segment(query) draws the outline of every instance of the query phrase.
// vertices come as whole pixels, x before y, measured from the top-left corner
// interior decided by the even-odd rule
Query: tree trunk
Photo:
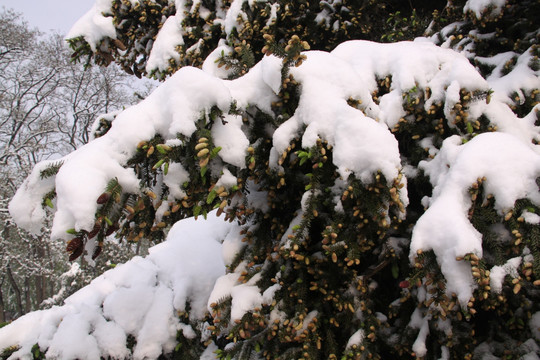
[[[53,271],[49,276],[44,277],[43,286],[44,300],[45,300],[51,297],[55,294],[55,286],[56,276]],[[54,269],[55,265],[53,258],[51,254],[51,249],[46,240],[43,247],[45,255],[48,260],[48,265],[50,269]]]
[[[12,287],[15,294],[18,315],[17,317],[24,315],[24,312],[22,304],[22,298],[20,289],[16,282],[12,272],[9,264],[8,263],[7,270],[8,279]]]
[[[36,307],[39,307],[44,300],[45,299],[44,288],[45,280],[45,276],[43,275],[37,275],[39,276],[34,276],[35,292],[36,303]]]
[[[2,280],[0,283],[0,324],[6,322],[5,312],[5,308],[4,304],[3,295],[2,291],[3,279]]]
[[[31,312],[32,308],[30,293],[30,281],[28,276],[25,276],[24,286],[25,286],[24,296],[25,298],[25,313]]]
[[[45,294],[46,290],[45,288],[46,280],[46,274],[42,274],[33,276],[34,285],[35,289],[35,298],[36,302],[35,305],[37,309],[45,299]],[[39,260],[38,261],[45,265],[45,260],[46,252],[44,246],[44,242],[42,238],[38,240],[40,241],[35,244],[37,256]]]

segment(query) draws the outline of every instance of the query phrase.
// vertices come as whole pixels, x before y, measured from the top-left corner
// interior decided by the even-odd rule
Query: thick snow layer
[[[413,261],[418,250],[433,250],[447,281],[447,293],[456,293],[461,303],[466,304],[472,295],[474,284],[469,264],[460,261],[456,261],[456,257],[471,253],[482,256],[482,236],[468,220],[468,211],[471,205],[471,200],[467,190],[480,178],[487,178],[483,183],[486,194],[492,194],[495,198],[495,208],[500,214],[504,214],[513,208],[515,201],[521,198],[528,198],[536,204],[540,204],[540,194],[535,180],[540,174],[540,156],[532,147],[510,134],[498,133],[486,133],[477,136],[465,144],[461,144],[461,138],[456,135],[445,140],[439,153],[430,161],[422,161],[419,165],[429,177],[434,187],[433,195],[429,201],[429,207],[415,225],[412,237],[410,256]]]
[[[489,88],[493,90],[492,101],[488,104],[485,102],[477,102],[471,110],[473,117],[476,118],[483,114],[487,116],[493,124],[497,126],[499,130],[515,135],[527,143],[540,140],[540,131],[538,126],[535,127],[536,115],[540,109],[539,105],[525,117],[519,118],[513,113],[508,105],[516,103],[522,104],[525,100],[525,96],[540,88],[540,70],[533,70],[529,66],[534,56],[531,48],[519,56],[513,52],[501,53],[489,58],[481,57],[476,57],[475,61],[494,68],[487,80],[489,84]],[[516,63],[509,73],[504,74],[504,66],[515,57]]]
[[[72,26],[65,39],[75,38],[81,36],[88,42],[93,52],[95,52],[98,45],[103,38],[108,37],[112,39],[116,39],[116,30],[114,26],[112,16],[106,16],[103,14],[109,14],[111,10],[112,0],[96,0],[92,8]]]
[[[272,301],[274,292],[279,289],[279,283],[269,288],[262,294],[259,287],[255,285],[260,279],[260,274],[256,275],[245,284],[238,281],[240,275],[237,272],[224,275],[217,280],[208,300],[208,304],[219,304],[222,300],[231,298],[231,320],[240,320],[245,313],[254,309],[259,308],[264,304],[269,305]],[[243,262],[239,267],[246,266]]]
[[[527,198],[540,206],[540,195],[535,180],[540,174],[540,150],[532,143],[539,135],[534,112],[520,119],[508,107],[508,94],[494,85],[507,81],[511,85],[530,74],[521,64],[510,77],[493,77],[485,81],[463,55],[427,42],[404,42],[393,44],[380,44],[364,41],[350,41],[339,46],[332,52],[309,51],[302,66],[289,69],[298,85],[299,104],[289,118],[264,128],[273,140],[268,166],[280,170],[279,160],[294,138],[300,138],[303,149],[314,146],[320,138],[333,146],[333,161],[340,175],[330,195],[336,209],[342,208],[340,197],[350,175],[368,183],[380,171],[391,185],[403,173],[402,184],[423,170],[433,185],[432,197],[423,199],[427,209],[413,229],[410,258],[413,262],[418,250],[433,250],[447,281],[447,292],[456,293],[462,305],[468,302],[474,288],[470,265],[455,259],[470,252],[482,256],[482,237],[467,219],[471,201],[468,189],[481,177],[486,194],[494,194],[496,210],[502,215],[512,209],[517,199]],[[243,246],[238,228],[210,216],[208,221],[184,221],[172,229],[167,242],[152,249],[149,257],[136,259],[107,273],[68,299],[65,306],[30,314],[0,331],[0,348],[16,344],[22,346],[13,358],[23,357],[36,342],[60,358],[101,356],[120,357],[125,356],[125,338],[131,334],[139,340],[133,354],[135,358],[153,357],[172,348],[177,329],[184,331],[186,337],[193,337],[193,328],[178,323],[175,311],[183,311],[190,304],[190,317],[201,318],[212,302],[232,297],[231,317],[237,319],[256,307],[270,303],[279,285],[264,290],[257,287],[255,277],[245,284],[240,283],[238,273],[224,274],[225,264],[230,265]],[[244,167],[249,143],[249,128],[238,113],[227,114],[233,104],[238,111],[259,109],[271,113],[272,104],[282,89],[282,59],[271,56],[263,59],[245,75],[235,80],[222,80],[223,74],[210,61],[205,62],[204,70],[186,67],[177,72],[141,103],[118,114],[109,132],[65,157],[56,177],[41,179],[39,173],[51,163],[40,163],[23,184],[10,204],[10,212],[18,223],[37,231],[44,216],[42,197],[53,190],[57,193],[52,238],[65,239],[67,229],[92,230],[97,205],[96,201],[110,179],[117,178],[124,191],[134,193],[141,191],[138,177],[126,163],[135,154],[138,143],[159,135],[168,143],[183,146],[176,135],[192,136],[202,113],[217,105],[224,115],[206,122],[214,144],[221,147],[211,171],[224,187],[233,187],[236,182],[236,170]],[[418,169],[402,165],[398,143],[391,130],[404,114],[403,102],[410,94],[431,88],[425,107],[442,103],[448,126],[454,127],[453,106],[458,102],[461,89],[485,94],[494,87],[491,103],[478,98],[469,103],[470,121],[483,116],[498,126],[499,132],[479,135],[464,143],[460,136],[448,137],[438,151],[430,138],[422,141],[429,149],[434,159],[421,162]],[[168,174],[158,181],[170,189],[168,197],[180,199],[185,195],[181,186],[188,178],[187,164],[171,163]],[[266,193],[253,182],[246,181],[248,206],[267,211]],[[421,330],[413,349],[419,354],[426,353],[425,340],[429,333],[428,318],[419,315],[414,327]],[[377,80],[391,78],[390,91],[375,102],[371,94],[377,87]],[[230,8],[239,14],[244,0],[235,0]],[[64,340],[70,332],[82,350]],[[404,205],[409,204],[405,186],[399,195]],[[298,213],[286,234],[302,219]],[[358,107],[349,106],[350,98],[360,102]],[[236,270],[241,271],[249,265],[242,261]],[[271,314],[275,319],[284,316],[277,311]],[[216,240],[225,240],[223,248]],[[534,87],[534,78],[527,86]],[[213,53],[214,62],[220,54]]]
[[[149,73],[156,69],[162,71],[166,70],[170,65],[168,60],[170,59],[179,60],[180,56],[176,50],[176,46],[184,45],[183,33],[181,25],[183,20],[183,11],[177,11],[177,14],[168,18],[163,25],[156,38],[146,65],[146,71]]]
[[[463,56],[451,50],[439,48],[428,42],[404,42],[393,44],[381,44],[365,41],[350,41],[339,46],[331,53],[316,51],[305,52],[307,58],[302,66],[289,70],[300,85],[300,101],[294,114],[273,132],[273,147],[269,161],[270,165],[277,167],[279,158],[295,136],[301,136],[303,148],[314,146],[318,138],[328,141],[333,147],[333,160],[343,180],[352,174],[368,184],[376,172],[381,172],[390,184],[402,170],[398,143],[390,130],[404,113],[399,100],[417,88],[430,88],[432,94],[424,106],[444,102],[450,126],[452,122],[451,107],[458,101],[460,89],[488,91],[489,85]],[[57,197],[52,238],[67,238],[66,229],[91,230],[97,205],[95,201],[110,179],[116,178],[127,192],[138,193],[138,180],[132,170],[124,167],[141,140],[149,140],[158,133],[167,141],[173,141],[178,133],[189,136],[194,132],[201,112],[216,105],[226,113],[233,101],[238,109],[245,109],[252,105],[269,112],[281,87],[281,60],[273,56],[265,58],[244,76],[230,82],[212,75],[211,67],[207,65],[207,72],[192,68],[182,68],[143,102],[118,114],[109,132],[66,157],[57,177],[40,180],[40,172],[47,164],[37,166],[13,199],[9,209],[16,221],[35,230],[40,226],[34,224],[44,217],[41,196],[56,188]],[[497,211],[503,213],[512,208],[515,200],[526,196],[537,203],[540,199],[534,180],[538,173],[538,153],[529,142],[539,134],[532,118],[517,118],[505,103],[507,94],[500,94],[496,91],[491,102],[475,101],[469,106],[473,117],[486,116],[507,133],[481,135],[462,146],[460,137],[449,138],[432,161],[420,163],[420,167],[429,175],[434,186],[433,196],[428,202],[429,208],[417,224],[413,236],[411,257],[420,249],[434,249],[444,272],[448,277],[449,290],[457,293],[462,301],[466,301],[473,291],[469,266],[455,261],[455,257],[470,252],[481,254],[481,237],[466,218],[470,203],[467,190],[479,177],[487,177],[486,191],[496,196]],[[226,165],[243,168],[249,142],[240,116],[227,115],[211,124],[212,136],[216,145],[222,148],[219,155]],[[179,185],[188,180],[183,164],[171,164],[168,175],[163,180],[173,198],[182,198],[185,194]],[[382,96],[378,105],[371,98],[378,79],[388,77],[392,79],[390,92]],[[221,171],[228,186],[234,185],[235,176],[224,166]],[[362,101],[359,110],[346,103],[350,97]],[[531,76],[521,64],[524,57],[514,71],[525,73],[515,78]],[[399,193],[404,204],[408,203],[405,188]],[[496,83],[510,75],[491,79]]]
[[[55,164],[57,161],[44,161],[34,166],[33,173],[35,176],[27,178],[20,187],[21,190],[16,193],[9,205],[9,210],[11,214],[25,214],[16,219],[17,224],[34,234],[38,234],[41,230],[43,222],[47,214],[43,206],[33,206],[29,204],[41,204],[45,196],[55,189],[55,181],[54,177],[42,179],[39,175],[42,171]]]
[[[362,100],[366,115],[383,120],[391,129],[404,113],[401,104],[404,95],[418,88],[425,89],[430,87],[432,94],[425,104],[426,111],[433,104],[444,102],[453,105],[456,101],[455,97],[460,88],[468,90],[489,90],[489,85],[471,65],[466,58],[456,52],[438,47],[427,41],[403,42],[388,44],[382,44],[366,41],[348,41],[338,46],[332,54],[345,60],[353,67],[355,74],[356,88],[349,87],[351,94]],[[391,91],[381,97],[379,106],[373,102],[369,94],[377,89],[376,79],[383,79],[388,76],[392,76]],[[446,114],[449,120],[454,118],[450,114]],[[451,92],[451,86],[457,90]],[[353,80],[349,78],[348,84]]]
[[[231,92],[232,96],[235,100],[239,108],[246,108],[250,105],[256,106],[262,110],[271,113],[271,102],[278,100],[276,95],[279,91],[281,86],[281,70],[282,62],[280,58],[273,57],[266,57],[257,64],[245,75],[233,81],[226,82]]]
[[[227,79],[233,71],[231,67],[228,71],[225,66],[218,67],[218,63],[220,58],[231,54],[233,50],[230,46],[226,45],[225,39],[220,40],[216,49],[211,52],[207,57],[204,62],[202,66],[202,70],[214,76],[218,77],[222,79]]]
[[[303,65],[291,70],[291,74],[303,85],[299,104],[294,116],[277,129],[273,138],[275,158],[286,149],[293,138],[297,136],[303,126],[307,126],[302,137],[302,146],[307,149],[315,145],[317,139],[321,138],[328,141],[334,148],[334,162],[343,178],[347,178],[353,172],[364,182],[371,183],[374,174],[379,170],[389,179],[396,179],[400,166],[398,143],[386,125],[366,116],[362,112],[347,105],[346,101],[350,97],[357,95],[365,96],[370,95],[359,85],[357,77],[349,75],[354,73],[354,69],[340,58],[324,52],[308,52],[307,59]],[[354,133],[362,135],[362,141],[349,135]]]
[[[106,135],[87,144],[63,159],[64,163],[57,175],[44,181],[40,180],[40,172],[48,163],[37,165],[13,199],[10,210],[14,220],[24,226],[31,221],[43,221],[45,213],[41,210],[42,204],[38,197],[52,190],[51,180],[56,182],[57,204],[51,237],[61,239],[67,238],[66,230],[71,228],[90,231],[93,227],[94,217],[97,207],[96,200],[103,191],[110,180],[116,178],[126,192],[135,193],[139,192],[139,181],[132,169],[124,168],[125,163],[135,154],[137,145],[140,141],[152,139],[155,135],[159,134],[166,139],[175,139],[178,133],[189,136],[196,130],[195,122],[203,110],[207,110],[216,105],[225,112],[229,109],[232,99],[229,91],[222,80],[213,77],[196,68],[182,68],[151,94],[145,101],[127,109],[116,117],[112,127]],[[174,196],[181,196],[181,190],[175,187]],[[176,174],[181,175],[183,170],[179,167],[174,169]],[[29,225],[38,230],[40,225]],[[31,187],[36,190],[25,191]]]
[[[530,224],[534,224],[539,225],[540,223],[540,216],[534,213],[528,212],[529,211],[524,211],[522,214],[523,219],[524,217],[524,221]]]
[[[487,90],[487,84],[465,58],[451,50],[439,48],[428,42],[405,42],[394,44],[380,44],[364,41],[352,41],[340,45],[331,53],[313,51],[306,53],[307,59],[301,67],[291,69],[291,73],[301,85],[300,102],[293,116],[281,125],[273,135],[274,148],[269,162],[277,166],[277,159],[305,126],[301,144],[306,148],[315,145],[317,139],[322,138],[334,146],[334,162],[344,180],[352,173],[365,182],[371,182],[374,173],[380,171],[390,183],[402,168],[397,141],[390,130],[404,113],[399,101],[406,93],[417,86],[430,87],[433,94],[427,102],[455,103],[459,88]],[[233,81],[223,80],[203,71],[192,68],[184,68],[178,71],[143,102],[118,114],[109,132],[65,158],[64,164],[56,177],[57,207],[52,232],[53,238],[66,238],[65,229],[91,230],[97,205],[95,201],[110,180],[116,177],[126,192],[137,193],[138,181],[133,171],[123,168],[141,140],[149,140],[158,133],[166,140],[175,139],[178,133],[189,136],[194,132],[200,112],[216,105],[226,113],[233,100],[240,109],[253,105],[264,111],[269,111],[281,87],[281,60],[275,57],[266,57],[246,75]],[[245,153],[249,144],[240,117],[229,115],[212,125],[212,134],[216,145],[223,147],[219,155],[224,162],[240,168],[245,167]],[[27,226],[43,218],[40,195],[52,190],[51,179],[45,184],[39,180],[39,170],[42,166],[36,168],[16,196],[11,206],[12,216],[19,222]],[[170,186],[172,197],[179,198],[184,195],[178,184],[185,180],[186,173],[180,164],[170,167],[171,174],[164,179],[165,184]],[[392,91],[382,97],[378,106],[369,95],[375,88],[377,78],[392,77]],[[346,103],[350,97],[362,101],[362,108],[357,110]],[[404,189],[400,195],[404,204],[409,203]],[[178,176],[176,185],[172,176]],[[500,103],[494,101],[492,107]]]
[[[533,70],[527,65],[532,61],[534,56],[530,49],[519,56],[513,52],[501,53],[489,58],[481,57],[476,57],[475,60],[482,64],[495,67],[491,73],[487,80],[497,96],[501,96],[501,99],[507,103],[513,103],[514,100],[510,98],[513,94],[518,94],[520,102],[525,100],[523,92],[528,92],[540,88],[540,70]],[[517,57],[516,63],[512,70],[506,74],[503,73],[505,64]]]
[[[225,18],[222,23],[224,29],[227,36],[229,36],[234,28],[240,33],[243,28],[243,24],[242,21],[247,19],[247,15],[242,11],[242,7],[244,3],[249,0],[233,0],[228,10]]]
[[[163,352],[169,352],[174,349],[177,330],[190,329],[188,325],[179,323],[176,313],[185,310],[189,302],[191,320],[201,320],[206,313],[207,301],[217,278],[225,273],[225,266],[221,258],[221,242],[234,226],[211,213],[206,220],[187,219],[179,222],[171,229],[167,241],[151,248],[147,258],[138,257],[105,273],[67,299],[65,305],[27,314],[0,330],[0,350],[14,345],[20,348],[8,359],[32,359],[31,349],[36,342],[42,350],[48,349],[47,358],[64,359],[92,359],[107,358],[122,359],[130,357],[130,351],[127,347],[127,335],[135,336],[136,344],[132,355],[134,359],[155,359]]]
[[[163,181],[165,185],[169,188],[170,194],[173,198],[181,200],[187,195],[181,187],[181,185],[188,181],[189,181],[189,174],[180,163],[170,163],[168,173],[164,177]]]
[[[222,148],[221,158],[226,162],[240,168],[245,168],[245,161],[246,151],[249,145],[249,141],[242,129],[243,122],[241,116],[235,115],[226,115],[221,122],[216,122],[212,129],[212,134],[215,145]]]

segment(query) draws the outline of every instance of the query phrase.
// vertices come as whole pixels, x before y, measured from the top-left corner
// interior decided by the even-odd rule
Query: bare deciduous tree
[[[64,253],[64,244],[50,243],[45,229],[42,235],[32,235],[17,228],[11,220],[7,211],[7,204],[22,181],[37,162],[57,158],[89,141],[93,122],[102,114],[119,109],[123,105],[135,101],[127,84],[127,75],[115,68],[85,67],[85,64],[72,62],[64,41],[59,35],[46,36],[29,28],[20,15],[10,10],[3,10],[0,14],[0,103],[0,216],[2,223],[0,227],[0,323],[37,308],[48,298],[58,299],[70,294],[64,289],[61,297],[55,296],[63,284],[59,276],[70,268]],[[79,284],[84,285],[84,278]]]

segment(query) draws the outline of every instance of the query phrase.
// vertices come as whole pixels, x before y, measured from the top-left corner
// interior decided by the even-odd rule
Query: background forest
[[[94,121],[101,115],[116,111],[141,99],[134,95],[135,89],[128,86],[128,77],[116,68],[85,67],[84,64],[72,62],[63,38],[58,35],[43,35],[25,23],[20,14],[4,9],[0,15],[0,122],[0,166],[1,216],[2,222],[0,244],[0,323],[16,318],[30,311],[60,303],[69,295],[108,268],[107,260],[125,261],[134,255],[136,249],[109,246],[113,258],[106,256],[94,268],[86,263],[68,263],[65,256],[65,245],[49,240],[49,233],[45,224],[43,234],[33,235],[17,227],[8,214],[8,204],[17,189],[36,163],[48,159],[57,159],[89,141]],[[143,93],[147,90],[142,85],[138,92]]]

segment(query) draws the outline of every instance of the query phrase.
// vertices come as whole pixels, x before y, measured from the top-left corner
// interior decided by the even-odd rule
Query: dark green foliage
[[[389,15],[386,22],[389,27],[386,32],[382,35],[380,40],[384,42],[392,42],[406,40],[422,35],[428,24],[426,23],[427,17],[420,18],[414,8],[410,16],[411,17],[404,17],[399,10]]]
[[[538,25],[536,20],[540,15],[540,3],[535,0],[509,0],[505,4],[501,13],[497,15],[488,12],[479,19],[471,11],[466,14],[463,22],[456,24],[451,31],[439,33],[439,44],[447,44],[452,48],[460,52],[467,48],[474,48],[474,57],[470,55],[470,61],[477,65],[484,78],[488,78],[495,68],[485,63],[482,59],[488,58],[495,55],[504,53],[513,55],[505,64],[501,70],[504,75],[512,71],[516,64],[519,56],[528,53],[532,56],[530,67],[534,69],[538,60],[539,47],[538,40]],[[520,89],[525,92],[524,96],[512,95],[511,98],[514,102],[512,110],[521,117],[528,114],[539,100],[538,89]],[[462,16],[462,4],[451,1],[445,10],[445,16],[451,19]]]
[[[41,350],[38,344],[36,344],[32,347],[32,351],[33,359],[36,360],[41,359],[45,359],[45,354],[41,352]]]
[[[3,360],[5,360],[11,356],[11,354],[18,350],[18,347],[16,346],[12,346],[14,347],[7,348],[2,350],[2,351],[0,354],[0,358]]]
[[[366,0],[347,0],[334,3],[329,1],[264,1],[242,4],[242,9],[248,18],[239,20],[228,35],[221,24],[223,15],[229,8],[231,1],[218,2],[210,1],[194,2],[186,1],[182,22],[183,44],[176,46],[180,60],[171,59],[168,70],[147,74],[145,67],[158,31],[166,19],[176,13],[174,3],[164,0],[155,1],[143,0],[134,4],[126,0],[115,0],[107,17],[112,17],[116,29],[117,39],[104,38],[94,52],[83,38],[70,39],[69,43],[74,52],[73,59],[93,58],[97,64],[106,66],[113,61],[118,62],[126,72],[137,76],[148,75],[163,79],[184,65],[200,66],[211,51],[215,49],[220,39],[225,39],[230,48],[237,49],[228,61],[228,66],[259,61],[263,55],[262,49],[265,43],[264,34],[272,35],[281,46],[294,35],[309,40],[312,49],[329,51],[344,41],[352,39],[381,40],[409,39],[422,34],[434,11],[442,12],[447,1],[414,1],[410,2],[391,0],[382,1]]]
[[[105,116],[101,116],[97,121],[99,121],[99,123],[96,129],[93,134],[94,138],[98,138],[106,134],[110,128],[114,119],[114,117]]]
[[[46,168],[40,172],[40,178],[43,179],[55,176],[57,174],[63,163],[62,161],[58,161],[58,162],[53,163]]]
[[[31,356],[32,354],[32,359],[37,360],[41,360],[45,359],[45,354],[41,352],[40,348],[39,348],[38,344],[36,344],[32,347]],[[17,346],[14,346],[3,350],[0,354],[0,359],[4,360],[8,359],[11,355],[19,349]]]

